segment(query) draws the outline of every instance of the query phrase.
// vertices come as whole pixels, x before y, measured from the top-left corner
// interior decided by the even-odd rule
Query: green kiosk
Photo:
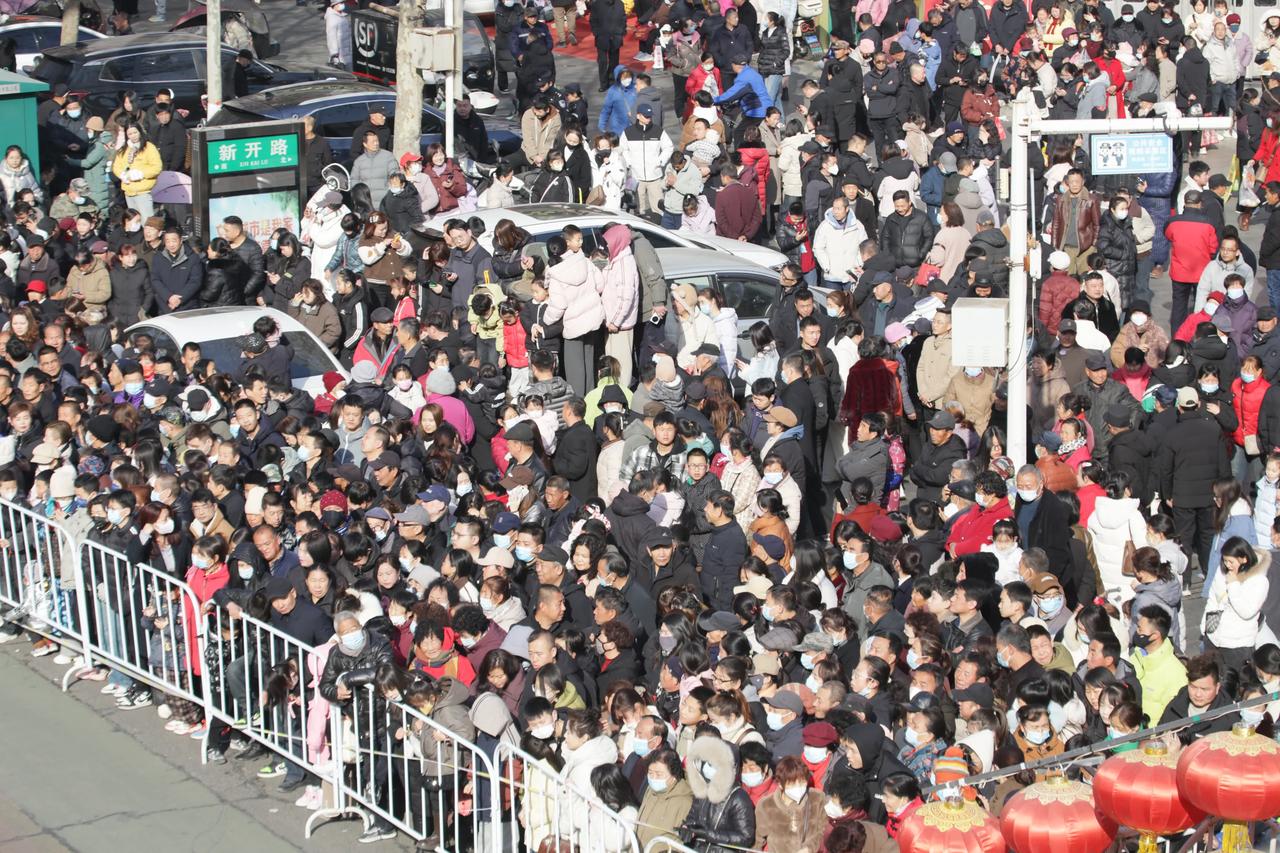
[[[11,145],[19,145],[29,158],[34,173],[40,175],[39,146],[36,117],[37,109],[37,94],[47,92],[49,88],[47,84],[22,74],[0,70],[0,154]]]

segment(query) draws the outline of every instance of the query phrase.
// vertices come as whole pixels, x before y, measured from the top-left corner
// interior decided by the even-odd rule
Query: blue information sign
[[[1174,166],[1172,138],[1163,133],[1137,133],[1133,134],[1094,134],[1090,136],[1092,174],[1107,175],[1164,172],[1171,171]]]

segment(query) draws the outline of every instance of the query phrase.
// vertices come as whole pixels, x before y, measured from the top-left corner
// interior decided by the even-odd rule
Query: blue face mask
[[[914,649],[908,651],[906,658],[906,663],[911,670],[917,669],[920,665],[920,660]]]
[[[919,746],[919,734],[913,729],[908,727],[904,731],[904,738],[909,745],[913,747]]]
[[[776,731],[781,729],[785,725],[780,715],[770,711],[767,715],[767,724],[769,728]]]
[[[842,559],[844,567],[848,570],[854,570],[857,566],[859,562],[859,555],[858,555],[846,550],[843,554]]]
[[[668,780],[664,779],[655,779],[649,776],[648,781],[648,787],[653,791],[657,793],[665,792],[669,786]]]
[[[534,557],[532,549],[524,546],[516,546],[515,551],[515,558],[523,562],[530,562]]]
[[[651,748],[647,740],[642,740],[637,737],[633,737],[632,742],[632,752],[638,757],[642,758],[646,756],[651,752]]]
[[[510,548],[511,544],[511,538],[509,534],[495,534],[493,538],[495,546],[505,550]]]
[[[768,622],[773,622],[776,617],[776,615],[773,608],[765,604],[761,611],[763,618]]]
[[[125,383],[123,387],[126,394],[133,396],[142,393],[144,389],[144,382],[128,382],[130,383]]]
[[[1043,731],[1024,732],[1024,736],[1031,744],[1039,745],[1044,743],[1051,738],[1051,731],[1041,730]]]

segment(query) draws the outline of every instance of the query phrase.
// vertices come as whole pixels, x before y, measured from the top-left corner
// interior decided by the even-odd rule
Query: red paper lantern
[[[1100,765],[1093,781],[1093,796],[1097,809],[1117,824],[1133,828],[1140,833],[1139,853],[1154,853],[1158,848],[1158,836],[1174,834],[1190,828],[1203,819],[1205,813],[1187,800],[1177,788],[1177,759],[1168,753],[1166,746],[1158,741],[1148,741],[1139,749],[1113,755]]]
[[[928,803],[916,810],[902,825],[897,838],[901,853],[1006,853],[1007,847],[996,819],[974,803],[958,799]]]
[[[1234,853],[1250,849],[1247,822],[1272,818],[1280,813],[1280,746],[1274,741],[1256,734],[1251,726],[1238,722],[1231,732],[1219,732],[1205,737],[1187,747],[1181,754],[1177,763],[1176,773],[1179,789],[1187,800],[1207,813],[1224,818],[1222,853]]]
[[[1110,819],[1095,809],[1092,791],[1089,785],[1060,776],[1053,776],[1044,781],[1030,786],[1011,797],[1001,810],[1000,827],[1008,846],[1017,853],[1101,853],[1110,846],[1117,828]]]

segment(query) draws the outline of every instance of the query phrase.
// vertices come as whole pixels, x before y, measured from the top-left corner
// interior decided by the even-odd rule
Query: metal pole
[[[1017,467],[1027,463],[1028,457],[1026,418],[1028,399],[1025,346],[1027,321],[1028,277],[1025,261],[1028,255],[1028,231],[1030,183],[1033,179],[1028,166],[1028,145],[1041,135],[1158,132],[1172,133],[1197,130],[1227,130],[1233,126],[1231,117],[1185,117],[1171,109],[1163,115],[1145,118],[1060,120],[1041,120],[1028,89],[1023,89],[1013,103],[1010,140],[1011,167],[1009,238],[1011,265],[1009,287],[1009,323],[1007,344],[1008,396],[1007,452]]]
[[[206,58],[207,118],[212,118],[221,108],[223,100],[222,44],[221,0],[206,0]]]
[[[461,57],[461,49],[463,34],[461,25],[463,20],[462,0],[444,0],[444,26],[454,32],[454,48],[451,67],[445,76],[445,91],[442,109],[445,116],[445,132],[444,145],[447,156],[452,160],[456,155],[454,102],[459,95],[458,84],[462,68]]]
[[[1017,467],[1025,464],[1027,459],[1027,418],[1028,392],[1024,346],[1027,320],[1027,272],[1026,267],[1029,182],[1028,149],[1031,139],[1031,125],[1035,107],[1029,89],[1023,89],[1013,103],[1011,145],[1009,239],[1011,265],[1009,281],[1009,311],[1006,364],[1008,370],[1007,401],[1009,416],[1007,422],[1008,454]]]

